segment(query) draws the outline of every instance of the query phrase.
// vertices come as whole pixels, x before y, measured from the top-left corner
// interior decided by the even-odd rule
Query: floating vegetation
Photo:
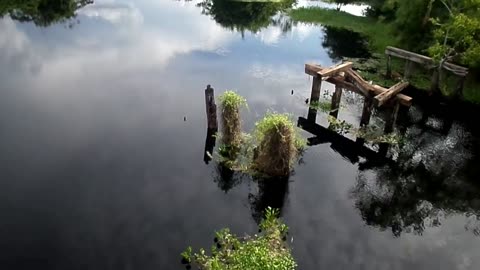
[[[326,112],[330,112],[331,110],[331,104],[329,101],[325,101],[321,100],[323,101],[312,101],[309,106],[312,109],[319,111]]]
[[[188,247],[185,251],[181,253],[182,259],[182,263],[186,264],[188,269],[193,265],[202,270],[240,270],[251,269],[274,270],[293,270],[297,267],[290,250],[285,243],[288,227],[278,219],[279,211],[270,207],[266,209],[265,217],[259,225],[260,233],[253,236],[239,237],[232,233],[226,228],[215,233],[214,244],[211,248],[211,255],[207,255],[207,253],[204,249],[200,249],[198,253],[193,253],[192,247]]]
[[[340,134],[352,134],[359,138],[365,139],[367,141],[374,144],[384,144],[396,145],[401,144],[403,140],[401,135],[394,133],[384,134],[380,128],[373,126],[369,126],[358,128],[354,128],[352,124],[350,124],[343,120],[340,120],[330,115],[328,118],[329,125],[329,129],[334,131]]]
[[[329,127],[328,128],[340,134],[346,134],[353,133],[352,131],[354,130],[353,125],[346,122],[347,121],[341,120],[340,120],[332,116],[328,116]]]
[[[355,131],[355,135],[360,138],[362,138],[369,142],[377,144],[383,144],[383,143],[392,145],[396,145],[401,144],[403,140],[402,136],[397,133],[393,133],[385,134],[383,132],[380,128],[373,126],[367,126],[359,129]]]
[[[229,147],[229,156],[234,156],[234,154],[239,147],[242,141],[242,136],[240,113],[240,109],[243,107],[247,107],[247,103],[245,98],[233,91],[227,91],[219,96],[221,111],[222,131],[221,138],[223,144]]]
[[[269,176],[284,176],[290,173],[295,162],[298,157],[300,151],[306,147],[306,141],[299,135],[296,127],[288,114],[268,113],[263,119],[256,123],[256,128],[254,132],[254,138],[258,145],[255,151],[255,156],[253,161],[253,165],[256,170]]]

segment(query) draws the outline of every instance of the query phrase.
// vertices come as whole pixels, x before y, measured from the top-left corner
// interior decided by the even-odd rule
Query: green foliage
[[[441,25],[438,19],[433,20],[439,27],[434,32],[435,42],[428,50],[433,57],[439,61],[445,58],[448,60],[456,60],[461,63],[473,67],[480,67],[480,19],[477,17],[470,17],[462,13],[452,15],[451,19]]]
[[[62,22],[74,18],[77,10],[86,5],[93,3],[93,0],[21,0],[23,1],[15,0],[2,0],[0,4],[0,17],[9,14],[13,19],[25,22],[32,22],[39,26],[45,27],[58,22]]]
[[[269,176],[284,176],[289,174],[301,150],[306,146],[306,141],[299,135],[296,127],[288,114],[268,113],[263,119],[256,123],[256,127],[254,133],[254,137],[258,145],[254,159],[254,168],[259,171]]]
[[[204,249],[200,249],[198,253],[191,254],[191,249],[187,249],[181,256],[190,255],[187,260],[203,270],[238,270],[254,269],[263,270],[293,270],[297,267],[290,250],[286,245],[283,240],[288,231],[288,227],[278,219],[278,210],[267,207],[265,217],[260,224],[261,233],[252,237],[247,237],[241,238],[230,232],[229,228],[216,232],[215,239],[216,244],[211,247],[211,255],[208,255]]]
[[[322,101],[314,101],[310,103],[309,107],[312,109],[319,111],[326,112],[330,112],[331,110],[331,104],[330,102],[325,100],[320,100]]]
[[[345,134],[352,133],[353,127],[353,125],[346,122],[347,121],[341,120],[340,120],[332,116],[328,116],[329,128],[329,129],[334,131],[340,134]]]

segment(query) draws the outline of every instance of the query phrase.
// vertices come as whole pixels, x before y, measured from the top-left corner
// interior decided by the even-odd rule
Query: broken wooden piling
[[[208,129],[215,130],[215,132],[218,131],[217,111],[217,107],[215,103],[214,93],[214,89],[209,85],[208,84],[205,90],[205,99],[206,107],[207,121]]]

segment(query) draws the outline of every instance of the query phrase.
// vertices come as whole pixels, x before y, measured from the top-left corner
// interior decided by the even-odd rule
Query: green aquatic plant
[[[379,128],[375,126],[365,126],[367,127],[362,127],[359,129],[353,131],[352,133],[354,133],[357,137],[362,138],[371,143],[378,144],[384,144],[397,145],[402,143],[403,139],[401,135],[397,133],[394,133],[384,134],[382,130]]]
[[[352,133],[353,129],[354,129],[352,124],[350,124],[343,120],[340,120],[332,116],[328,116],[329,127],[328,128],[340,134],[345,134]]]
[[[243,107],[247,107],[247,103],[245,98],[233,91],[227,91],[220,95],[219,97],[221,112],[222,132],[221,137],[223,144],[230,148],[231,152],[235,152],[235,151],[240,145],[242,141],[242,135],[240,113],[240,109]]]
[[[330,112],[331,110],[331,102],[326,100],[321,100],[323,101],[312,101],[309,106],[312,109],[319,111],[326,112]]]
[[[291,251],[287,246],[285,242],[288,231],[288,227],[278,219],[279,211],[268,207],[266,211],[265,217],[261,222],[259,226],[261,232],[253,236],[239,237],[232,233],[226,228],[215,233],[214,244],[211,248],[211,255],[208,255],[204,249],[200,249],[198,253],[192,253],[190,246],[182,255],[182,261],[191,267],[191,263],[202,270],[244,270],[248,269],[271,270],[294,270],[297,265],[293,258]]]
[[[268,113],[263,119],[256,123],[256,127],[254,133],[254,137],[257,143],[253,165],[256,170],[269,176],[284,176],[289,174],[301,150],[306,147],[306,141],[299,135],[296,127],[288,114]]]

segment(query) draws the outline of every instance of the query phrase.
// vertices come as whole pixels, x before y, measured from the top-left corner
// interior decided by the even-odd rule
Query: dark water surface
[[[353,163],[328,143],[309,147],[287,184],[271,187],[238,175],[229,176],[213,162],[205,164],[203,160],[206,129],[203,89],[210,83],[218,94],[232,88],[247,98],[250,109],[242,112],[245,130],[250,130],[266,111],[290,112],[296,118],[308,114],[304,99],[309,96],[311,81],[304,73],[304,63],[313,62],[328,66],[337,61],[334,38],[345,34],[332,35],[328,40],[323,27],[289,23],[287,18],[276,15],[272,26],[259,19],[258,24],[224,28],[193,2],[161,0],[157,1],[100,0],[80,10],[76,20],[43,27],[28,22],[22,23],[5,16],[0,23],[0,269],[116,269],[181,269],[179,254],[186,246],[209,247],[215,230],[226,226],[239,234],[256,232],[256,220],[265,205],[281,207],[283,218],[291,229],[293,253],[301,269],[408,269],[463,270],[480,268],[480,187],[478,130],[474,129],[475,117],[449,116],[442,114],[452,108],[413,107],[398,127],[408,137],[405,146],[393,152],[397,162],[382,167],[366,168],[362,159]],[[345,93],[339,117],[358,126],[362,103],[358,97]],[[326,124],[326,116],[321,112],[317,118],[319,123]],[[331,92],[333,85],[325,85],[326,92]],[[379,116],[374,122],[382,124]],[[304,132],[306,138],[314,135]]]

